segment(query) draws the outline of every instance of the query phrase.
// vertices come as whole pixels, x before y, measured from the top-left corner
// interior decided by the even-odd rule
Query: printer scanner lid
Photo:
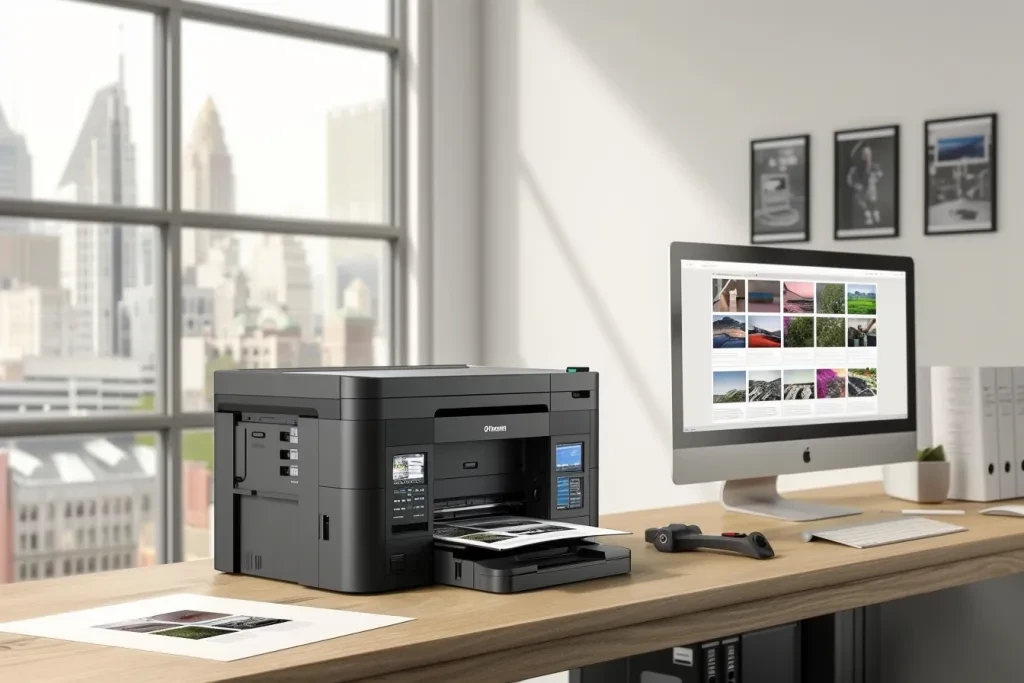
[[[597,390],[597,372],[459,365],[438,366],[398,366],[386,367],[261,369],[222,370],[214,372],[214,394],[221,394],[340,399],[402,398],[424,396],[531,393]]]

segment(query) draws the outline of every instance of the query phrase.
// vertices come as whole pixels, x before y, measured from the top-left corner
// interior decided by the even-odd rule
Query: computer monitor
[[[722,496],[727,509],[800,522],[859,513],[855,510],[782,498],[777,489],[777,475],[902,462],[916,458],[916,389],[914,318],[914,264],[911,258],[762,247],[677,243],[671,245],[671,297],[674,483],[687,484],[725,480]]]

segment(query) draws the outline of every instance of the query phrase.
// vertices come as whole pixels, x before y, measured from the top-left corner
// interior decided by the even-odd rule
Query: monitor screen
[[[415,484],[425,484],[425,454],[419,453],[417,454],[402,454],[393,456],[393,483],[396,485]]]
[[[906,420],[909,412],[907,283],[905,272],[789,265],[681,260],[680,272],[681,397],[683,432],[695,432],[885,420]]]

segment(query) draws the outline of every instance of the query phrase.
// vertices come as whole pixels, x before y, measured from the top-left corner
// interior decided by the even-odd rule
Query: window
[[[209,556],[212,460],[212,375],[219,368],[393,363],[403,361],[395,283],[403,280],[406,256],[406,139],[396,124],[409,121],[405,77],[408,45],[391,27],[408,25],[394,11],[415,11],[399,0],[208,0],[204,1],[34,0],[0,3],[0,339],[5,366],[0,374],[0,441],[28,455],[18,465],[56,474],[52,488],[32,480],[32,497],[16,513],[21,522],[64,516],[41,540],[47,551],[107,553],[108,562],[59,557],[56,568],[66,573]],[[165,458],[180,458],[184,476],[164,482]],[[48,421],[47,437],[28,437],[42,418]],[[159,57],[167,52],[181,56],[177,65]],[[109,433],[90,433],[97,419]],[[172,518],[182,527],[162,532]],[[168,260],[181,266],[164,273]]]
[[[249,10],[291,18],[338,26],[354,30],[378,33],[388,33],[390,10],[387,0],[367,0],[340,2],[336,0],[315,0],[311,2],[296,2],[296,0],[207,0],[213,4]]]
[[[32,532],[30,535],[30,550],[37,550],[38,546],[38,538],[36,533]]]
[[[54,565],[53,561],[46,561],[44,567],[44,575],[47,579],[54,576]]]
[[[96,572],[96,561],[95,557],[90,557],[88,560],[88,572]]]
[[[18,572],[20,580],[26,580],[26,565],[22,562],[19,566],[19,572]]]
[[[38,564],[34,562],[30,566],[29,578],[35,579],[38,578]]]
[[[109,556],[105,555],[101,559],[101,571],[105,571],[109,569]]]

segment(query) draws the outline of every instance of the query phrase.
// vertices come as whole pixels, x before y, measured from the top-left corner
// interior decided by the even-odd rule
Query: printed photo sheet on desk
[[[4,632],[223,661],[231,661],[402,623],[411,618],[292,605],[260,602],[191,594],[175,594],[14,622],[0,623],[0,632]]]
[[[603,536],[629,534],[629,532],[568,523],[522,517],[502,517],[496,518],[469,519],[435,524],[434,539],[455,544],[479,547],[499,551],[521,548],[553,541]]]

